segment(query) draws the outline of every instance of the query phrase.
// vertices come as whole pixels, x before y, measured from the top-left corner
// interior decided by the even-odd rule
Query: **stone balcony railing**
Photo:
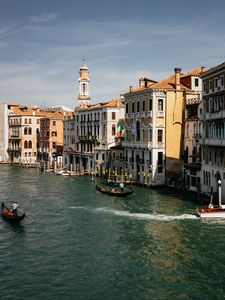
[[[209,112],[205,113],[205,120],[220,119],[224,119],[225,117],[225,110],[220,110],[222,111],[213,112]]]
[[[157,113],[157,117],[160,118],[164,118],[165,114],[164,111],[158,111]]]
[[[18,151],[21,152],[21,147],[10,147],[6,150],[9,152],[13,152],[16,151],[14,152]]]

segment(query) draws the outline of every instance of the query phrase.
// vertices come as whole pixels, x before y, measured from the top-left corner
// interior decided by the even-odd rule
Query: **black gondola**
[[[96,184],[96,189],[102,193],[113,196],[124,197],[125,197],[133,193],[135,191],[132,189],[125,189],[125,187],[123,191],[119,188],[113,188],[113,189],[105,187],[101,187],[97,185]]]
[[[13,213],[10,209],[6,207],[4,203],[2,203],[1,206],[1,214],[3,218],[9,221],[14,223],[18,223],[24,219],[25,217],[25,213],[21,214],[23,215],[13,214]]]

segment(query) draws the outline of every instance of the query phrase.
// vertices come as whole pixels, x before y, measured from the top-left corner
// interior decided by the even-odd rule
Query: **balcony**
[[[151,149],[152,147],[152,142],[148,142],[136,141],[123,141],[122,145],[127,148],[143,149]]]
[[[213,146],[225,146],[225,139],[221,138],[220,139],[218,138],[205,138],[204,144],[206,145]]]
[[[153,113],[154,112],[150,111],[146,113],[146,117],[148,117],[152,118],[153,117]]]
[[[95,143],[97,140],[97,136],[87,135],[83,135],[78,137],[79,139],[79,143]]]
[[[225,110],[221,110],[223,111],[212,112],[208,112],[205,114],[205,118],[206,120],[219,119],[224,119],[225,117]]]
[[[10,140],[14,139],[19,140],[17,139],[22,139],[22,137],[18,135],[13,135],[12,133],[9,137]]]
[[[157,113],[157,117],[160,118],[164,118],[165,114],[164,111],[158,111]]]
[[[160,142],[158,142],[157,145],[157,147],[155,148],[162,149],[164,148],[164,143]]]
[[[189,170],[194,171],[201,170],[201,163],[200,162],[198,163],[184,163],[184,168]]]
[[[10,147],[6,150],[9,152],[21,152],[21,147]]]

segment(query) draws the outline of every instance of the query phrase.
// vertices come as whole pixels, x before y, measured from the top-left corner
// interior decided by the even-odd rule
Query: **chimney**
[[[174,68],[175,74],[175,86],[176,90],[180,90],[180,78],[181,70],[183,69],[179,68]]]
[[[201,67],[201,73],[205,72],[205,67]]]
[[[133,90],[133,86],[131,84],[129,87],[129,92],[132,92]]]

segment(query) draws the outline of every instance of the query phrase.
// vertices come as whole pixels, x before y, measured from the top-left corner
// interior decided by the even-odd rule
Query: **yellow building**
[[[158,82],[145,78],[139,79],[139,87],[134,90],[131,86],[129,92],[124,95],[125,99],[126,111],[125,117],[126,131],[125,140],[123,144],[125,148],[125,162],[124,166],[125,172],[131,173],[133,179],[141,183],[149,185],[163,185],[167,181],[173,184],[180,184],[179,179],[182,181],[182,172],[184,144],[184,119],[186,99],[192,98],[199,93],[199,87],[194,87],[195,82],[197,86],[197,79],[199,75],[203,70],[200,68],[186,74],[182,74],[180,68],[174,68],[175,73],[169,77]]]

